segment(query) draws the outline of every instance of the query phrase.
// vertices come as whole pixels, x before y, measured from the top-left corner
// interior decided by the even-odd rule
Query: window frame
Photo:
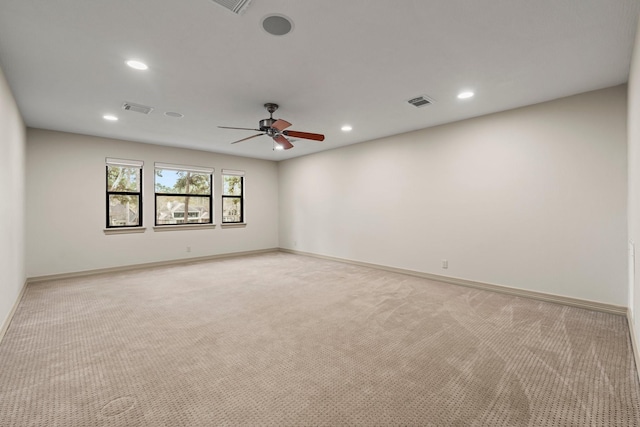
[[[105,213],[106,211],[106,229],[115,229],[138,228],[143,226],[143,172],[144,162],[142,161],[110,158],[105,158],[105,178],[106,200]],[[110,196],[113,195],[138,196],[138,224],[132,225],[111,225],[110,220]],[[111,191],[109,188],[109,167],[117,167],[134,168],[138,169],[138,191]]]
[[[156,162],[154,166],[154,227],[168,227],[209,226],[214,225],[214,216],[213,205],[214,193],[213,189],[214,179],[213,174],[215,173],[213,168],[162,163]],[[187,221],[180,222],[164,224],[158,224],[158,197],[208,198],[209,217],[207,222],[189,222],[189,212],[186,213]],[[170,170],[180,172],[189,172],[209,176],[209,194],[170,193],[159,193],[156,189],[156,182],[157,178],[156,171],[159,170]]]
[[[244,171],[237,170],[223,169],[222,172],[222,189],[221,193],[222,221],[222,225],[244,224],[246,223],[245,218],[245,175]],[[240,202],[240,221],[225,221],[224,208],[226,198],[227,199],[238,199]],[[240,195],[225,195],[224,187],[225,185],[225,176],[236,176],[241,178],[241,184],[240,188],[241,190]]]

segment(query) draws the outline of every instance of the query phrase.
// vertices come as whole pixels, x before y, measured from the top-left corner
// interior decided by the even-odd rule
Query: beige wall
[[[638,320],[638,315],[640,308],[640,270],[638,262],[640,255],[636,253],[640,248],[640,118],[640,30],[637,31],[629,79],[628,122],[628,167],[629,171],[628,198],[629,243],[635,245],[635,250],[629,250],[629,305],[636,335],[636,341],[640,344],[640,324]]]
[[[279,163],[280,197],[280,247],[346,259],[620,305],[627,305],[626,228],[627,167],[626,158],[626,86],[619,86],[518,109],[377,140]],[[449,261],[449,269],[440,268],[443,258]]]
[[[25,282],[25,224],[24,220],[25,206],[24,196],[25,166],[25,128],[13,96],[1,69],[0,72],[0,181],[3,189],[2,204],[0,210],[0,275],[0,331],[2,330]]]
[[[27,277],[33,277],[188,258],[274,248],[278,246],[278,216],[277,166],[275,162],[117,140],[51,131],[27,129]],[[220,173],[223,168],[245,170],[246,194],[245,208],[247,226],[243,228],[220,228],[201,230],[154,231],[154,162],[158,162],[211,167],[215,168],[214,179],[214,198],[215,221],[219,224],[221,217],[221,186]],[[140,234],[105,235],[105,157],[144,160],[143,193],[143,221],[146,231]]]

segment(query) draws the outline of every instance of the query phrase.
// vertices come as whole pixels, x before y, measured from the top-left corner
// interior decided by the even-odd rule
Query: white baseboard
[[[634,325],[634,322],[631,315],[631,310],[627,310],[627,318],[629,331],[631,339],[633,353],[636,367],[636,371],[638,375],[638,379],[640,380],[640,350],[638,347],[637,337]]]
[[[364,262],[283,248],[270,248],[260,250],[237,252],[207,256],[164,261],[130,265],[58,274],[31,277],[27,279],[27,283],[35,283],[47,281],[74,278],[116,272],[122,272],[141,269],[199,262],[205,262],[217,259],[253,255],[278,251],[341,262],[424,278],[441,282],[502,293],[575,307],[619,315],[627,316],[628,311],[627,307],[558,295],[474,281],[454,277],[444,276]]]
[[[25,293],[27,286],[27,280],[23,284],[21,289],[11,309],[3,323],[0,326],[0,343],[1,343],[9,327],[15,313]]]
[[[587,300],[546,293],[504,286],[439,275],[369,263],[300,251],[282,248],[279,251],[347,263],[397,273],[409,275],[462,286],[470,287],[507,294],[585,309],[603,312],[623,316],[627,316],[627,307]]]
[[[155,262],[105,268],[58,274],[29,277],[27,280],[28,283],[35,283],[47,281],[75,278],[109,273],[130,271],[135,270],[150,268],[192,263],[201,262],[205,262],[218,259],[253,255],[279,251],[278,247],[266,249],[229,253],[205,256]]]

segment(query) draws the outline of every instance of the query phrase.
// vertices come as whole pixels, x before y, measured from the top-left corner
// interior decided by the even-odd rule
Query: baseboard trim
[[[623,316],[627,315],[627,307],[558,295],[521,289],[451,277],[438,275],[405,269],[335,257],[300,251],[283,248],[279,250],[283,252],[329,260],[378,269],[391,272],[409,275],[441,282],[507,294],[532,299],[585,309],[613,314]]]
[[[23,284],[21,289],[8,315],[0,327],[0,345],[2,341],[8,330],[14,315],[26,291],[28,281],[25,281]]]
[[[458,278],[427,273],[377,264],[295,250],[284,248],[269,248],[267,249],[229,253],[205,256],[138,264],[49,275],[29,277],[22,289],[18,302],[21,298],[27,284],[97,275],[118,272],[123,272],[150,268],[210,261],[218,259],[238,257],[275,252],[282,252],[318,258],[367,267],[396,273],[409,275],[446,283],[502,293],[527,298],[618,315],[629,317],[627,307],[553,294],[527,290]],[[0,331],[0,340],[8,325],[8,320]],[[637,345],[633,350],[638,354]],[[640,362],[640,358],[636,359]]]
[[[55,280],[60,280],[113,273],[168,266],[204,262],[220,259],[247,256],[279,251],[278,247],[277,248],[228,253],[205,256],[155,262],[136,264],[74,272],[30,277],[26,280],[28,284],[38,283]]]
[[[636,337],[636,333],[633,320],[631,314],[631,310],[629,309],[626,314],[630,336],[631,338],[632,350],[634,357],[636,369],[637,376],[640,382],[640,350],[638,347],[638,343]]]

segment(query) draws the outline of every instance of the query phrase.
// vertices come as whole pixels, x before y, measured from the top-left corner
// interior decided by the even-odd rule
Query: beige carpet
[[[637,426],[640,415],[640,389],[633,361],[626,320],[622,317],[472,289],[357,266],[282,253],[271,254],[30,285],[0,346],[0,426],[203,426],[236,425],[340,426],[344,425],[497,426]]]

